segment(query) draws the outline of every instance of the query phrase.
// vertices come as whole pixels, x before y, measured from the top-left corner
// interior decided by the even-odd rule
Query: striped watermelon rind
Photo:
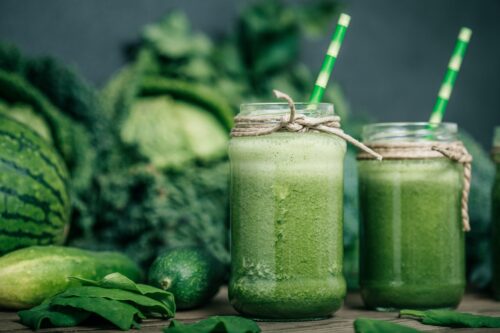
[[[68,231],[71,205],[68,187],[68,172],[63,161],[54,149],[43,138],[26,126],[6,116],[0,116],[0,255],[26,246],[37,245],[62,244],[65,240]]]

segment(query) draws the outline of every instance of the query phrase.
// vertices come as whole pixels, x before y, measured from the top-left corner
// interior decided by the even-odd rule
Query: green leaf
[[[175,308],[172,310],[173,301],[172,297],[172,303],[167,304],[143,295],[126,290],[102,288],[103,287],[84,286],[86,287],[72,287],[57,296],[62,298],[71,297],[102,298],[131,303],[134,305],[144,313],[153,315],[158,314],[164,317],[173,317],[175,313]]]
[[[175,303],[173,294],[167,291],[147,285],[134,282],[125,276],[119,273],[113,273],[105,276],[102,280],[98,282],[77,277],[69,277],[72,279],[79,281],[82,285],[99,287],[113,289],[119,289],[129,291],[143,295],[163,303],[172,313],[172,317],[175,313]]]
[[[207,319],[191,324],[187,325],[173,319],[168,328],[163,329],[165,333],[257,333],[261,331],[258,325],[254,321],[244,318],[236,316],[214,316]]]
[[[480,328],[484,327],[491,328],[500,328],[500,317],[495,317],[465,313],[448,310],[429,310],[425,311],[413,310],[400,310],[400,317],[409,317],[420,320],[424,324],[429,325],[453,327],[457,328],[459,327]]]
[[[301,28],[308,34],[312,36],[319,36],[323,37],[328,31],[334,27],[333,17],[339,10],[339,3],[335,0],[321,0],[308,6],[302,6],[296,9],[299,20],[301,24]]]
[[[61,307],[61,308],[54,309],[47,303],[43,303],[29,310],[18,311],[19,318],[22,324],[30,327],[36,330],[40,329],[42,327],[46,326],[49,322],[51,326],[62,327],[66,327],[77,326],[90,316],[89,312],[78,310],[79,309]]]
[[[113,273],[106,276],[100,281],[89,280],[77,277],[70,278],[79,282],[81,286],[71,287],[59,294],[46,300],[41,305],[26,311],[18,312],[22,323],[37,330],[43,324],[48,322],[53,326],[59,327],[76,326],[88,318],[92,314],[99,316],[112,323],[122,330],[127,330],[133,327],[139,328],[138,321],[145,318],[160,316],[167,318],[175,316],[175,304],[173,296],[170,292],[146,285],[136,283],[119,273]]]
[[[386,321],[374,319],[359,317],[354,322],[355,333],[417,333],[422,331],[410,327]]]
[[[192,33],[189,24],[187,17],[181,12],[175,11],[159,22],[148,25],[144,28],[142,35],[143,39],[147,43],[160,55],[169,58],[176,58],[187,57],[193,55],[206,55],[210,53],[212,49],[212,43],[205,35]]]
[[[57,296],[50,301],[50,305],[54,307],[54,305],[67,307],[84,310],[95,314],[109,321],[122,330],[127,330],[132,327],[139,328],[138,320],[147,318],[142,312],[133,306],[129,304],[113,300],[103,298],[85,297],[71,297],[67,298]]]

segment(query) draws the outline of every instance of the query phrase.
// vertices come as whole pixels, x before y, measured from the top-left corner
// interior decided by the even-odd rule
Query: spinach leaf
[[[58,295],[57,298],[74,297],[102,298],[126,302],[139,308],[141,312],[153,315],[156,314],[166,317],[174,317],[175,309],[159,301],[146,296],[131,292],[126,290],[101,288],[101,287],[86,286],[84,287],[73,287]]]
[[[425,311],[411,310],[400,310],[400,317],[411,317],[420,320],[423,324],[430,325],[454,327],[462,327],[479,328],[483,327],[494,328],[500,328],[500,317],[495,317],[465,313],[448,310],[429,310]]]
[[[78,325],[89,317],[90,313],[85,311],[81,311],[76,309],[63,307],[54,309],[47,303],[43,303],[29,310],[18,311],[19,318],[22,324],[30,327],[36,330],[46,326],[69,327]]]
[[[119,273],[113,273],[106,276],[100,281],[94,281],[77,277],[71,277],[71,279],[77,280],[84,286],[93,286],[111,289],[118,289],[125,290],[140,294],[161,302],[171,309],[172,312],[175,313],[175,303],[173,294],[167,291],[147,285],[134,282],[125,276]]]
[[[257,333],[261,331],[258,325],[252,320],[236,316],[214,316],[192,324],[185,324],[173,319],[168,328],[163,329],[165,333]]]
[[[374,319],[369,318],[359,317],[354,322],[355,333],[417,333],[422,331],[410,327],[386,321]]]
[[[42,304],[29,310],[21,311],[18,314],[23,324],[35,329],[47,324],[58,327],[76,326],[86,320],[93,314],[98,316],[110,322],[122,330],[128,330],[132,327],[139,328],[139,321],[146,318],[155,317],[172,318],[175,314],[175,306],[173,294],[150,286],[135,283],[119,273],[114,273],[104,277],[101,281],[95,281],[78,278],[71,278],[80,282],[81,286],[69,287],[63,292],[45,300]]]
[[[127,330],[132,327],[139,328],[138,320],[146,318],[143,313],[133,306],[122,302],[103,298],[81,297],[71,297],[67,298],[61,297],[55,297],[50,304],[51,306],[55,305],[68,307],[76,309],[81,309],[95,314],[109,321],[122,330]]]

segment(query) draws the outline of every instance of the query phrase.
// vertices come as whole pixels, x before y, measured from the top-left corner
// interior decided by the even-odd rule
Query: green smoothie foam
[[[329,316],[340,307],[346,291],[345,281],[342,272],[343,248],[342,240],[343,198],[343,160],[346,148],[343,140],[331,135],[315,133],[296,133],[280,132],[269,135],[254,137],[232,138],[229,149],[231,164],[231,277],[229,287],[229,295],[232,305],[240,312],[251,317],[265,319],[313,319]]]
[[[460,204],[463,179],[462,166],[445,158],[411,160],[387,160],[380,162],[369,160],[359,161],[360,200],[362,220],[360,244],[361,242],[360,282],[362,297],[368,307],[381,309],[420,308],[441,308],[457,306],[463,296],[465,285],[464,235],[462,230]]]

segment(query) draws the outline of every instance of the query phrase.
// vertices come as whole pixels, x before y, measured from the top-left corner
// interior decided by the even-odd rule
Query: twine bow
[[[295,105],[291,97],[284,93],[277,90],[272,90],[278,99],[286,99],[290,108],[290,115],[284,115],[235,116],[235,125],[231,132],[231,137],[257,136],[266,135],[281,131],[296,132],[300,133],[311,131],[321,132],[333,134],[352,144],[379,160],[381,160],[382,156],[359,141],[344,132],[340,127],[340,117],[336,116],[329,116],[318,118],[308,117],[301,114],[297,115]]]

